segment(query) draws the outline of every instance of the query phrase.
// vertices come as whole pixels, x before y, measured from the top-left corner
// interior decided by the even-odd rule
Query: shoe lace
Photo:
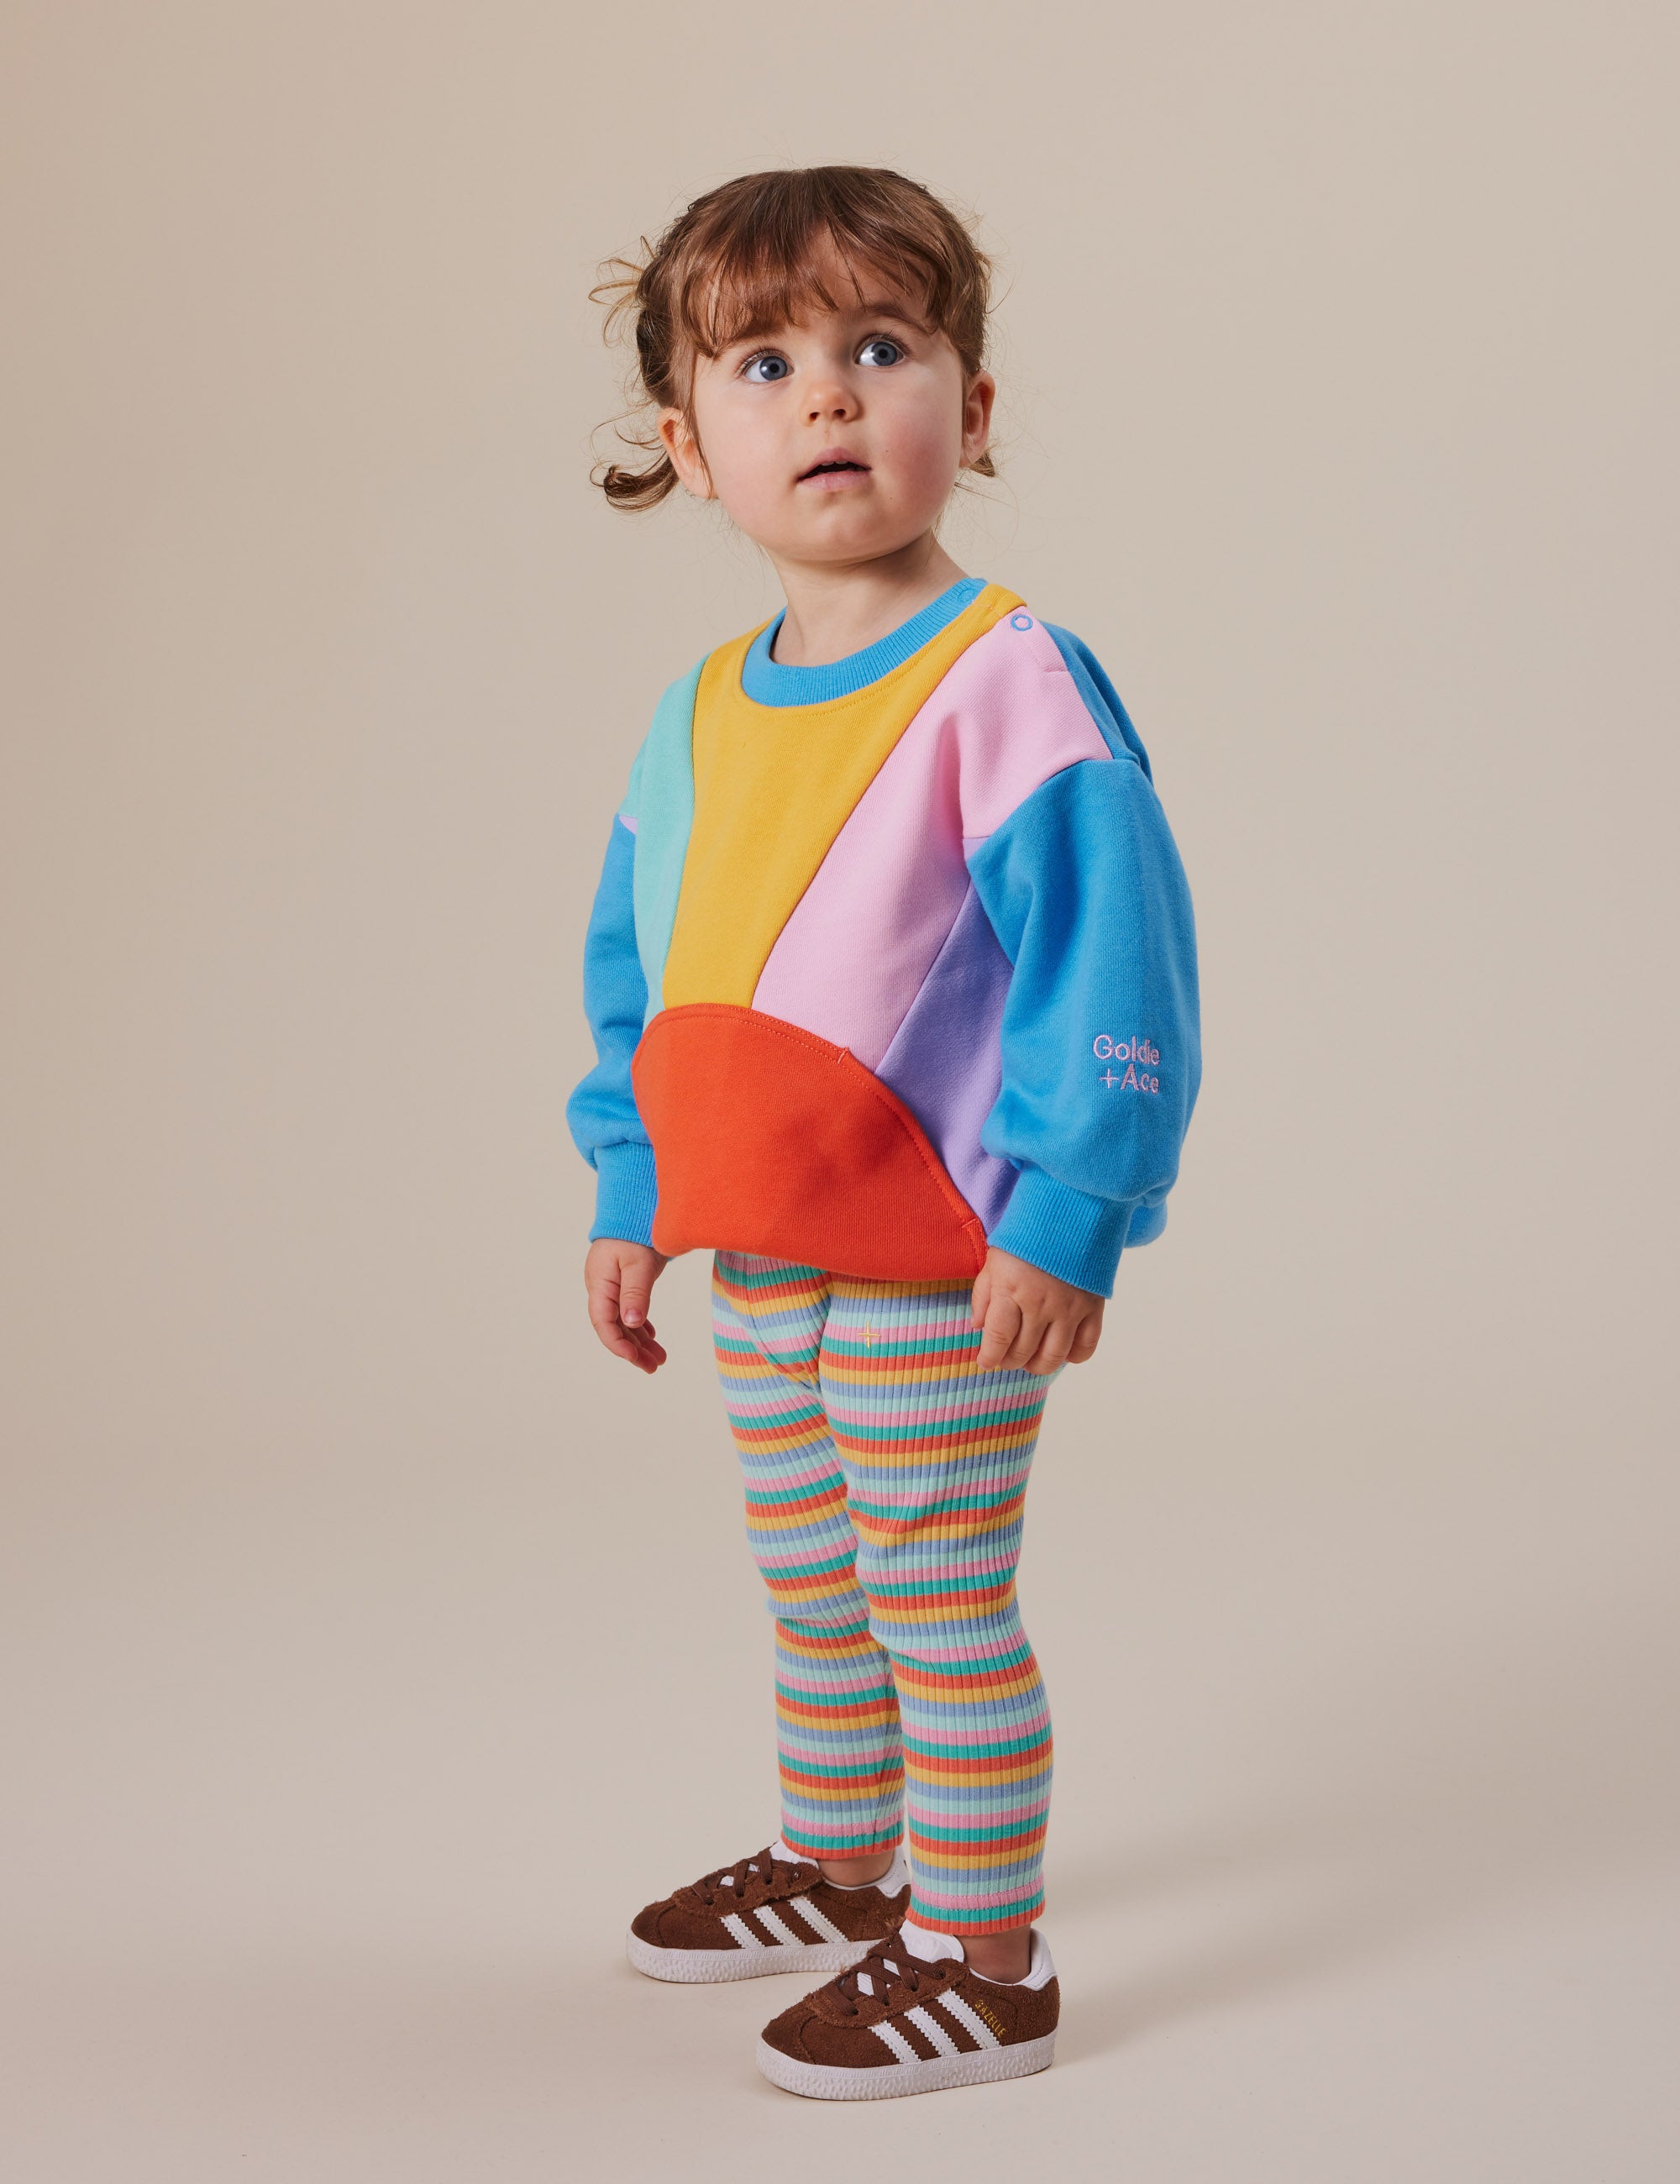
[[[961,1968],[961,1958],[943,1958],[934,1962],[916,1958],[898,1941],[896,1926],[869,1954],[832,1982],[832,1990],[846,2005],[849,2014],[857,2015],[861,2000],[866,1997],[884,2004],[893,1986],[906,1990],[912,1997],[919,1997],[925,1988],[932,1995],[945,1986]]]
[[[767,1886],[773,1886],[779,1875],[793,1870],[786,1860],[773,1859],[768,1845],[765,1849],[708,1874],[694,1885],[695,1892],[703,1903],[710,1907],[722,1891],[730,1890],[737,1902],[743,1897],[752,1875],[758,1875]]]

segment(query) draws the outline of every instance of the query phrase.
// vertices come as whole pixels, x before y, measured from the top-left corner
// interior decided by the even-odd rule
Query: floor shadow
[[[1341,1714],[1331,1705],[1317,1724],[1323,1743],[1306,1753],[1297,1812],[1259,1809],[1275,1782],[1257,1790],[1253,1815],[1136,1847],[1117,1841],[1112,1858],[1088,1854],[1051,1875],[1051,1917],[1077,1910],[1147,1914],[1158,1953],[1162,1908],[1182,1908],[1196,1934],[1182,1957],[1079,1992],[1059,2046],[1059,2060],[1089,2059],[1157,2030],[1243,2003],[1468,1924],[1539,1905],[1573,1888],[1680,1867],[1680,1776],[1670,1740],[1652,1738],[1648,1724],[1674,1719],[1674,1665],[1666,1603],[1628,1599],[1598,1618],[1589,1658],[1568,1627],[1487,1633],[1480,1658],[1456,1660],[1449,1683],[1431,1690],[1402,1663],[1372,1663],[1365,1682],[1347,1687],[1384,1734],[1338,1739]],[[1230,1942],[1206,1943],[1210,1910],[1232,1903]]]

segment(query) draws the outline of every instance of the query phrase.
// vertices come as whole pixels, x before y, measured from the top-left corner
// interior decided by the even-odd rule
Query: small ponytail
[[[662,452],[657,460],[641,471],[615,461],[597,465],[592,474],[592,482],[598,485],[612,506],[632,511],[654,507],[678,486],[678,476],[668,454]]]
[[[634,406],[625,416],[632,416],[648,405],[687,407],[676,379],[676,351],[670,321],[668,276],[663,259],[667,236],[656,250],[643,236],[640,265],[619,256],[606,260],[598,270],[602,277],[590,291],[590,301],[608,305],[603,332],[609,343],[622,317],[633,317],[637,364],[631,388]],[[631,511],[652,508],[665,499],[680,483],[675,467],[657,432],[626,432],[622,417],[615,423],[618,439],[655,458],[640,471],[617,461],[598,462],[590,476],[613,506]]]

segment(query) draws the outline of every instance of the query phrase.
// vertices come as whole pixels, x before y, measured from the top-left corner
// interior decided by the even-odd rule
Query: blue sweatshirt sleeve
[[[1002,1088],[981,1132],[981,1145],[1021,1171],[989,1242],[1085,1290],[1110,1297],[1122,1249],[1158,1236],[1200,1080],[1199,989],[1193,916],[1188,882],[1134,730],[1092,701],[1098,686],[1088,677],[1081,684],[1112,755],[1079,760],[1046,779],[971,854],[968,870],[1013,971],[1001,1022]]]
[[[566,1120],[575,1144],[597,1172],[597,1208],[589,1238],[606,1236],[651,1245],[657,1191],[654,1150],[634,1100],[630,1063],[643,1029],[648,989],[637,950],[633,901],[636,791],[642,759],[639,751],[625,801],[615,816],[585,939],[583,967],[584,1005],[597,1052],[597,1063],[577,1084],[566,1104]]]

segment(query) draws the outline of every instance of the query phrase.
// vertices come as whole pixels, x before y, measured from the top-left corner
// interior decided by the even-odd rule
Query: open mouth
[[[821,461],[800,474],[797,482],[803,482],[810,479],[832,475],[848,473],[865,474],[871,466],[849,459],[841,458]]]

